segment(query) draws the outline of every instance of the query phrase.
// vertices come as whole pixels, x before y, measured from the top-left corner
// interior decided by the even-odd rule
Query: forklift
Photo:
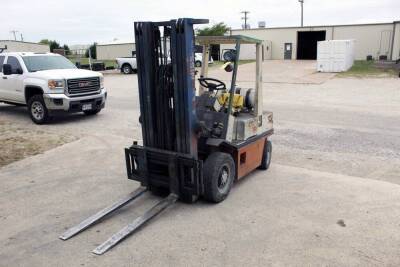
[[[178,200],[191,204],[200,198],[217,204],[227,198],[235,180],[241,179],[256,169],[268,170],[271,160],[272,146],[269,138],[273,133],[273,113],[263,111],[262,82],[262,41],[244,36],[203,36],[195,38],[193,26],[197,24],[206,24],[209,20],[184,18],[162,22],[135,22],[135,30],[140,108],[140,120],[142,131],[143,145],[136,141],[129,147],[125,149],[126,166],[128,179],[140,182],[141,186],[127,196],[66,231],[60,238],[65,241],[88,228],[140,196],[147,191],[155,193],[166,192],[165,198],[96,248],[92,252],[100,256]],[[214,44],[230,44],[235,46],[234,58],[223,66],[226,72],[231,72],[230,86],[221,80],[208,76],[208,64],[202,64],[197,91],[195,78],[197,72],[194,65],[194,48],[196,42],[203,47],[203,63],[208,62],[210,46]],[[241,88],[236,85],[241,44],[254,44],[256,52],[255,88]]]

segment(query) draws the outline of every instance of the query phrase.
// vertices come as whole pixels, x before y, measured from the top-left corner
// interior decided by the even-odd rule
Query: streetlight
[[[300,2],[301,6],[301,27],[303,27],[303,8],[304,0],[297,0]]]

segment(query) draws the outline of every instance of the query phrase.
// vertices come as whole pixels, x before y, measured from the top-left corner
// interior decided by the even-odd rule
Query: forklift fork
[[[115,234],[102,244],[92,251],[95,254],[99,255],[103,254],[132,233],[144,224],[159,214],[164,210],[176,202],[178,198],[178,196],[174,194],[171,194],[165,198],[148,210],[142,215],[138,217],[131,223]],[[130,202],[136,199],[148,190],[146,189],[148,188],[140,187],[129,194],[124,198],[116,202],[83,221],[77,225],[69,229],[58,238],[63,240],[67,240],[72,237],[94,225],[108,215],[126,205]]]

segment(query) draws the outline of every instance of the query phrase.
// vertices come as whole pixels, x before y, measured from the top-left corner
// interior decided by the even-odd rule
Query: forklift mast
[[[196,118],[194,103],[195,95],[194,64],[194,38],[193,24],[208,23],[208,20],[180,19],[166,22],[135,22],[135,29],[139,91],[143,142],[143,146],[188,154],[197,157],[197,139],[194,134]]]
[[[160,187],[169,188],[171,192],[182,197],[182,194],[191,195],[198,195],[202,192],[201,183],[201,163],[198,159],[196,127],[197,123],[195,104],[195,77],[194,60],[195,38],[193,24],[208,24],[208,20],[202,20],[186,18],[164,22],[135,22],[135,34],[137,58],[138,80],[143,146],[134,145],[126,150],[128,174],[128,178],[139,181],[146,187]]]

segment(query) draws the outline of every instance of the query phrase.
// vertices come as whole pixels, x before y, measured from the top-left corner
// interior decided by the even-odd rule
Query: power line
[[[247,23],[247,22],[249,18],[248,19],[248,15],[250,12],[248,11],[243,11],[240,13],[245,14],[243,15],[245,16],[240,19],[244,20],[244,29],[247,29],[248,28]]]

